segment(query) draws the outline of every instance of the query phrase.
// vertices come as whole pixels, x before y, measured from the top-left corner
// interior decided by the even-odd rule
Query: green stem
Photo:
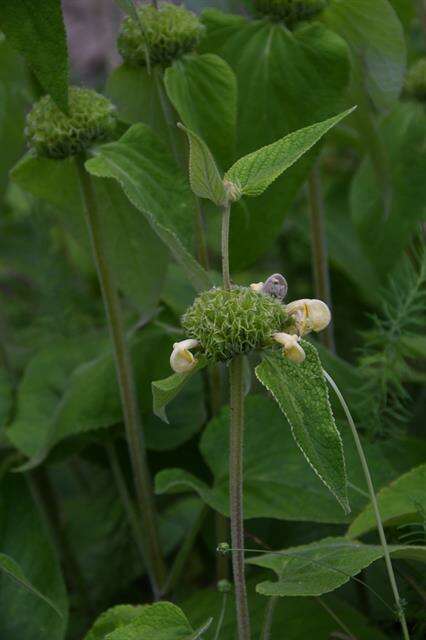
[[[168,577],[161,595],[163,596],[173,591],[181,577],[197,536],[200,530],[207,513],[207,507],[203,506],[193,525],[190,530],[186,535],[184,541],[175,558]]]
[[[229,237],[230,215],[231,205],[228,201],[223,207],[222,216],[222,234],[221,238],[222,260],[222,264],[223,284],[224,288],[229,290],[231,286],[230,278],[229,263]]]
[[[333,389],[344,411],[352,433],[365,477],[375,518],[380,540],[383,550],[386,567],[397,610],[398,615],[401,625],[404,639],[409,640],[410,637],[402,604],[400,598],[395,576],[390,555],[384,530],[373,483],[365,455],[354,421],[344,398],[332,377],[323,369],[326,378],[330,385]]]
[[[219,640],[225,616],[226,610],[227,601],[228,597],[228,593],[224,592],[226,593],[223,593],[222,604],[215,635],[213,640]]]
[[[133,537],[144,566],[146,562],[145,551],[146,543],[141,521],[135,508],[128,490],[125,478],[119,461],[115,445],[111,442],[106,445],[106,449],[111,469],[119,496],[126,514]]]
[[[271,635],[273,619],[275,608],[278,602],[278,596],[274,596],[270,597],[266,608],[264,622],[262,632],[262,637],[261,635],[262,640],[271,640]]]
[[[84,205],[86,220],[91,242],[94,260],[97,270],[115,358],[117,379],[120,391],[127,440],[137,498],[145,530],[145,560],[155,598],[159,596],[165,575],[165,566],[160,547],[153,499],[151,478],[148,466],[142,426],[140,418],[133,372],[129,351],[126,343],[122,312],[118,291],[115,285],[112,271],[108,259],[102,236],[102,225],[98,210],[92,181],[84,166],[84,157],[78,157],[76,162]]]
[[[328,256],[325,225],[324,205],[321,187],[321,180],[318,165],[312,170],[308,179],[308,194],[310,217],[311,239],[311,246],[314,280],[316,297],[322,300],[331,308],[331,293]],[[334,333],[332,323],[330,323],[325,330],[320,333],[320,339],[327,348],[334,353],[335,349]]]
[[[243,491],[243,447],[244,425],[244,394],[243,371],[243,355],[238,355],[231,360],[230,367],[230,435],[229,468],[230,512],[231,527],[232,555],[233,575],[235,591],[238,632],[238,640],[250,640],[250,626],[245,577],[244,554]]]

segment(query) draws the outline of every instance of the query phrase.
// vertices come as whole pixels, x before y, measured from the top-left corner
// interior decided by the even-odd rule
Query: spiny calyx
[[[217,361],[226,361],[239,354],[246,353],[272,344],[274,333],[282,332],[293,323],[289,320],[284,306],[276,299],[268,295],[260,295],[248,288],[242,287],[234,287],[230,289],[214,288],[200,294],[182,318],[182,325],[187,335],[198,341],[200,350],[208,358]]]
[[[421,102],[426,102],[426,58],[421,58],[411,67],[407,75],[405,86],[406,93],[411,97]]]
[[[116,119],[115,108],[107,98],[90,89],[69,87],[69,114],[63,113],[48,95],[41,98],[33,107],[27,117],[25,133],[29,147],[33,149],[40,156],[57,159],[62,159],[82,153],[94,143],[106,140],[112,136],[116,126]]]
[[[147,49],[151,64],[160,64],[166,66],[184,54],[192,51],[197,45],[204,31],[204,27],[194,13],[180,6],[165,2],[160,4],[158,9],[152,5],[142,5],[137,8],[138,22],[130,17],[124,19],[118,41],[118,49],[125,62],[132,66],[147,66]]]
[[[254,0],[254,6],[257,13],[261,15],[265,15],[277,20],[283,21],[287,26],[291,27],[297,23],[303,21],[310,20],[321,12],[327,4],[328,0]]]

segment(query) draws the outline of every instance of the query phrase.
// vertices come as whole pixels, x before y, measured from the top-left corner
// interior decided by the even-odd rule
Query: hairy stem
[[[261,640],[271,640],[271,635],[273,619],[274,614],[276,606],[278,602],[278,596],[274,596],[269,598],[268,603],[266,607],[265,616],[262,631]]]
[[[331,387],[332,387],[344,411],[354,438],[357,451],[359,456],[366,481],[376,522],[378,532],[384,555],[385,562],[390,584],[396,605],[396,610],[401,624],[404,640],[409,640],[409,633],[402,604],[400,598],[395,576],[390,555],[384,530],[373,483],[365,455],[354,421],[344,398],[332,377],[324,370],[324,374]]]
[[[244,426],[244,394],[243,371],[243,356],[239,355],[233,358],[230,364],[230,435],[229,468],[230,508],[233,573],[235,592],[238,632],[238,640],[250,640],[250,626],[245,577],[244,554],[243,491],[243,448]]]
[[[318,166],[314,166],[308,179],[308,194],[310,217],[311,239],[311,248],[315,289],[315,293],[316,297],[322,300],[331,308],[332,307],[328,256],[325,225],[324,206],[321,187],[321,180]],[[335,352],[334,330],[331,322],[322,333],[321,331],[320,338],[325,346],[333,352]]]
[[[84,205],[86,219],[95,263],[101,288],[115,359],[117,379],[120,391],[127,441],[138,503],[145,529],[145,560],[155,598],[159,595],[165,576],[165,566],[160,547],[152,490],[152,484],[148,465],[143,432],[138,405],[133,371],[125,335],[120,298],[115,284],[112,270],[109,263],[102,235],[102,226],[91,178],[84,168],[84,157],[79,157],[76,161]]]
[[[229,261],[229,237],[230,215],[231,206],[228,201],[223,207],[222,218],[222,234],[221,238],[222,258],[222,266],[223,284],[224,288],[229,290],[231,284],[230,280]]]

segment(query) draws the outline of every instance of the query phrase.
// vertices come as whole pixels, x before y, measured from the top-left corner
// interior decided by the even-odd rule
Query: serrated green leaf
[[[384,525],[398,524],[404,521],[406,524],[420,522],[420,526],[416,527],[420,536],[425,536],[425,523],[421,524],[424,517],[420,511],[426,512],[426,464],[422,464],[396,479],[388,486],[382,488],[377,495],[379,509]],[[365,534],[376,527],[376,521],[370,503],[355,519],[351,524],[346,535],[352,538]]]
[[[168,602],[160,602],[142,608],[138,616],[133,619],[128,625],[120,626],[105,637],[105,640],[148,640],[152,638],[152,640],[186,640],[193,631],[193,630],[187,618],[180,608],[173,604]]]
[[[117,142],[103,145],[96,149],[96,156],[86,163],[87,170],[95,176],[103,178],[113,178],[118,181],[130,201],[147,219],[154,230],[182,267],[197,291],[211,288],[210,278],[193,256],[194,227],[193,223],[195,204],[184,177],[165,148],[145,124],[133,125]]]
[[[165,72],[164,81],[168,96],[179,115],[184,125],[200,136],[210,150],[213,156],[224,170],[233,161],[235,153],[237,101],[237,87],[236,78],[232,70],[226,62],[218,56],[213,54],[195,55],[184,56],[175,61]]]
[[[42,516],[33,498],[25,477],[8,474],[0,482],[0,547],[2,551],[0,571],[0,637],[27,640],[63,640],[67,624],[68,608],[67,596],[58,558]],[[14,558],[19,562],[19,566],[15,563]]]
[[[337,538],[330,537],[310,544],[285,549],[278,553],[267,554],[248,559],[247,563],[273,570],[278,575],[278,581],[274,582],[269,581],[258,584],[256,588],[258,593],[268,596],[320,596],[336,589],[346,583],[363,569],[383,557],[383,548],[378,545],[365,545],[356,541],[350,541],[343,537]],[[420,547],[401,545],[388,547],[391,555],[396,558],[409,559],[426,562],[426,547]]]
[[[348,43],[351,49],[355,63],[360,64],[365,80],[366,87],[376,106],[380,109],[388,109],[397,101],[404,81],[406,54],[405,40],[402,26],[393,8],[387,0],[377,0],[373,3],[369,0],[332,0],[327,6],[322,19],[329,27],[341,35]]]
[[[107,635],[119,627],[127,625],[142,613],[143,609],[149,605],[117,605],[103,612],[97,619],[88,633],[83,640],[104,640]]]
[[[4,32],[11,45],[24,55],[28,64],[47,93],[49,93],[60,109],[66,111],[68,107],[68,56],[65,31],[61,7],[61,0],[45,0],[39,4],[26,0],[3,0],[0,4],[0,30]]]
[[[348,522],[348,518],[328,489],[322,484],[295,443],[289,425],[283,425],[284,418],[278,406],[268,398],[256,395],[247,397],[245,404],[246,409],[244,451],[244,514],[246,518],[275,518],[285,520],[320,522]],[[155,478],[157,493],[167,493],[196,492],[211,508],[229,516],[228,458],[224,453],[224,443],[229,439],[229,409],[225,408],[205,429],[200,439],[200,452],[214,479],[213,486],[182,469],[163,469]],[[343,435],[350,484],[348,490],[353,513],[359,512],[368,501],[363,474],[350,430],[346,430]],[[375,485],[381,487],[398,475],[386,460],[381,446],[363,442],[371,466]],[[403,446],[398,455],[403,458],[405,450]]]
[[[350,511],[347,495],[347,482],[342,442],[339,432],[336,426],[329,401],[328,390],[322,371],[322,365],[315,347],[306,341],[301,341],[307,357],[302,364],[294,364],[280,353],[274,352],[268,353],[254,371],[260,382],[271,392],[290,424],[294,438],[307,460],[323,483],[330,489],[346,512]]]
[[[281,139],[241,158],[226,172],[225,179],[237,185],[243,195],[252,196],[258,196],[288,168],[293,164],[315,144],[328,131],[340,121],[352,112],[354,107],[326,120],[293,132]]]
[[[186,384],[192,377],[195,373],[207,366],[207,359],[200,357],[195,367],[190,371],[186,373],[175,373],[165,379],[152,382],[153,406],[154,414],[164,421],[168,423],[168,419],[165,411],[166,407],[180,392]]]
[[[208,199],[219,206],[223,205],[226,201],[227,196],[222,179],[214,159],[209,149],[203,140],[191,130],[179,123],[178,126],[185,131],[188,137],[190,146],[189,163],[189,178],[192,190],[198,197]]]

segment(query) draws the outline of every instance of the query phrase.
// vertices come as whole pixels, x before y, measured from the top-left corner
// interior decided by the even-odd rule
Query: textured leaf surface
[[[179,393],[196,372],[202,369],[207,365],[207,361],[201,357],[194,368],[190,371],[186,373],[175,373],[168,377],[162,380],[157,380],[152,383],[153,403],[153,410],[155,414],[164,421],[168,422],[167,416],[165,411],[166,407]]]
[[[340,587],[365,568],[383,557],[383,550],[381,546],[375,545],[365,545],[358,542],[336,537],[323,540],[309,544],[283,550],[280,554],[267,554],[249,559],[247,563],[271,569],[278,575],[278,582],[263,582],[257,585],[257,591],[263,595],[272,596],[320,596]],[[426,563],[426,547],[404,546],[391,546],[390,550],[392,557],[416,560]]]
[[[117,184],[110,180],[95,180],[95,188],[98,205],[103,224],[102,228],[104,241],[120,288],[147,314],[155,307],[160,295],[167,268],[168,258],[166,249],[148,222],[130,202]],[[59,217],[60,221],[86,251],[91,260],[91,251],[84,216],[76,168],[73,162],[67,160],[59,161],[35,157],[28,153],[13,169],[12,178],[24,189],[36,197],[46,201],[54,207],[54,213]]]
[[[144,608],[149,605],[118,605],[111,608],[101,614],[83,640],[105,640],[106,636],[117,628],[127,625],[142,613]]]
[[[361,67],[365,76],[366,87],[377,107],[385,109],[391,107],[397,100],[404,81],[406,52],[403,29],[393,8],[387,0],[375,0],[372,4],[371,0],[332,0],[326,9],[323,19],[327,25],[341,35],[348,42],[355,60]]]
[[[370,160],[366,157],[355,175],[351,190],[351,206],[354,225],[359,235],[366,255],[380,278],[384,279],[395,266],[418,228],[418,224],[426,218],[426,185],[424,179],[426,168],[426,160],[424,149],[426,142],[426,116],[422,104],[406,103],[397,106],[381,123],[380,131],[389,159],[390,172],[389,176],[392,198],[388,215],[384,214],[381,192]]]
[[[26,482],[24,478],[9,474],[2,479],[0,486],[0,547],[3,554],[19,561],[19,570],[34,589],[48,599],[49,603],[27,590],[0,570],[0,637],[26,640],[63,640],[65,632],[68,611],[67,598],[58,560],[42,517],[34,502]],[[18,570],[15,562],[13,568],[15,575]],[[8,561],[8,569],[12,568]]]
[[[198,197],[208,199],[220,207],[226,200],[226,194],[221,176],[214,159],[207,145],[197,134],[180,124],[180,128],[184,129],[188,137],[190,146],[189,161],[189,178],[192,190]]]
[[[235,153],[237,102],[237,87],[236,78],[232,70],[226,62],[218,56],[213,54],[187,55],[177,60],[166,70],[164,78],[166,90],[171,101],[185,126],[200,135],[223,170],[232,163]]]
[[[182,266],[196,289],[201,290],[211,286],[209,277],[192,255],[194,238],[194,226],[193,221],[195,204],[184,177],[163,146],[149,128],[142,124],[131,127],[119,141],[103,145],[97,149],[97,156],[86,163],[87,170],[99,177],[116,179],[133,205],[145,215],[154,230],[169,249],[174,257]]]
[[[346,474],[342,442],[339,432],[335,424],[329,400],[327,386],[322,371],[322,365],[315,347],[306,341],[302,341],[306,356],[305,362],[298,364],[293,363],[279,353],[274,352],[265,356],[261,364],[256,367],[256,375],[262,384],[271,392],[290,424],[294,438],[307,460],[321,480],[335,496],[345,511],[350,511],[347,497]]]
[[[345,108],[344,97],[349,78],[348,47],[342,38],[319,23],[307,24],[292,32],[269,20],[250,20],[208,8],[201,17],[207,28],[207,33],[201,44],[201,50],[217,54],[228,62],[237,77],[238,89],[237,157],[241,157],[281,138],[291,132],[328,118]],[[244,268],[265,252],[275,240],[282,226],[283,219],[307,176],[319,150],[318,145],[286,171],[285,176],[274,183],[258,199],[246,199],[233,206],[230,235],[232,270]]]
[[[301,640],[301,638],[315,638],[315,640],[329,640],[340,631],[339,626],[322,607],[318,600],[311,598],[294,598],[281,599],[274,611],[271,640],[283,640],[283,628],[286,640]],[[325,603],[348,625],[355,637],[364,640],[385,640],[385,637],[377,627],[373,627],[358,611],[333,595],[324,596]],[[193,624],[198,624],[211,614],[217,622],[220,614],[223,596],[214,589],[201,589],[180,603],[185,612],[189,615]],[[266,598],[255,593],[255,585],[254,581],[248,581],[248,596],[253,638],[261,638],[267,602]],[[220,640],[235,640],[236,634],[235,606],[232,592],[227,604]],[[203,637],[206,640],[213,640],[215,635],[215,623]]]
[[[420,511],[426,514],[426,464],[422,464],[396,479],[388,486],[381,489],[377,495],[378,504],[382,520],[385,525],[397,524],[403,520],[408,523],[421,522],[424,517]],[[351,538],[360,536],[375,528],[375,519],[371,505],[368,505],[355,519],[351,524],[348,530],[348,534]]]
[[[66,110],[68,106],[68,54],[60,0],[46,0],[36,3],[29,0],[3,0],[0,4],[0,27],[14,48],[24,55],[28,64],[34,72],[45,91],[51,95],[53,99],[62,110]]]
[[[325,522],[348,522],[347,518],[336,500],[318,478],[293,440],[290,427],[283,423],[283,415],[273,399],[260,396],[249,396],[246,401],[244,484],[244,512],[246,518],[264,517],[291,520]],[[200,445],[201,453],[215,481],[212,487],[192,474],[180,469],[164,469],[156,477],[156,489],[158,493],[197,492],[204,501],[217,511],[229,515],[228,471],[227,446],[229,435],[229,409],[224,409],[218,417],[211,421],[201,436]],[[348,475],[350,483],[348,490],[353,513],[359,512],[369,499],[365,494],[364,477],[351,435],[348,430],[343,433]],[[387,461],[381,448],[364,443],[376,486],[381,487],[397,475]]]
[[[293,164],[317,142],[334,126],[354,110],[350,109],[327,120],[293,132],[279,140],[239,159],[225,174],[225,178],[240,187],[243,195],[258,196],[289,167]]]

